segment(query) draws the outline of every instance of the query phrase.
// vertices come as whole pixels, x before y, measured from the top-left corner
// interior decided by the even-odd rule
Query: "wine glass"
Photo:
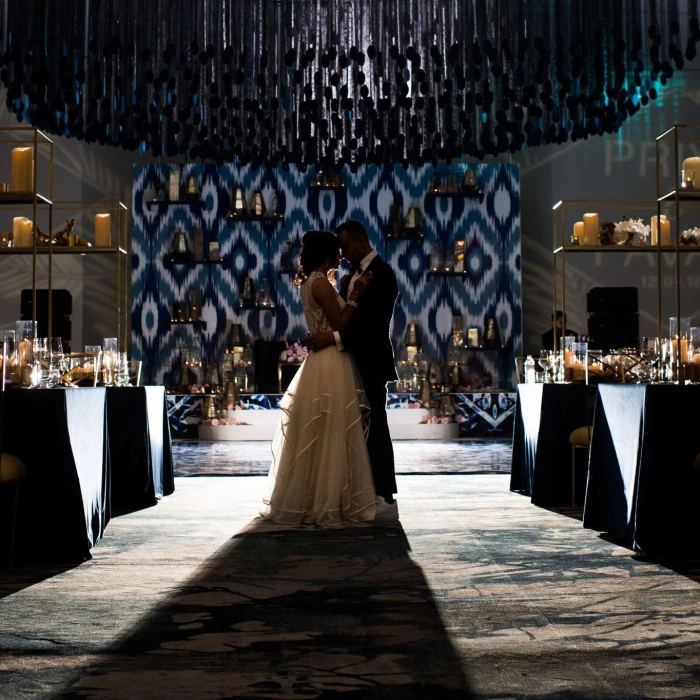
[[[103,371],[103,383],[107,386],[111,386],[115,385],[115,371],[118,365],[118,343],[117,338],[104,338],[103,341],[102,367]]]
[[[544,349],[540,351],[539,358],[539,363],[545,373],[545,383],[551,383],[549,372],[553,365],[553,352],[550,350]]]

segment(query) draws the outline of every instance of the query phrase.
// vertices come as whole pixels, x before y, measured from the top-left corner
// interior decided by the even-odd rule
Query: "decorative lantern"
[[[180,173],[178,167],[171,167],[169,174],[169,188],[168,186],[169,201],[176,202],[180,200]]]
[[[253,195],[251,208],[254,215],[260,217],[264,216],[266,212],[265,204],[263,196],[260,191],[256,191]]]
[[[400,237],[402,214],[402,205],[392,204],[389,208],[389,225],[388,238],[396,238]]]
[[[462,184],[463,191],[470,192],[476,190],[478,187],[476,172],[472,169],[467,168],[465,171]]]
[[[189,259],[190,252],[189,249],[186,235],[184,231],[177,229],[172,239],[171,256],[174,261],[185,261]]]
[[[187,200],[192,201],[197,201],[200,197],[200,189],[196,177],[192,176],[188,176],[185,194]]]
[[[247,214],[248,210],[244,194],[242,188],[238,187],[234,190],[232,214],[234,216],[243,216]]]
[[[246,277],[244,281],[239,303],[242,307],[255,305],[255,290],[253,281],[250,277]]]
[[[408,324],[404,340],[404,345],[406,349],[406,362],[413,363],[419,350],[419,342],[417,324],[413,323]]]
[[[465,254],[466,248],[464,239],[456,239],[454,243],[454,260],[453,271],[456,273],[465,273]]]
[[[269,309],[275,308],[271,296],[271,290],[267,278],[263,278],[259,287],[256,299],[256,305],[258,308]]]

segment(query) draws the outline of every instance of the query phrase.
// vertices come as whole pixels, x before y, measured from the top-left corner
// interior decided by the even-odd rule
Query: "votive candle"
[[[573,227],[573,240],[577,240],[580,245],[586,245],[585,239],[584,222],[580,221],[575,223]]]
[[[10,187],[12,191],[23,192],[28,192],[33,191],[34,187],[33,178],[33,147],[19,147],[12,150],[11,171],[11,183]]]

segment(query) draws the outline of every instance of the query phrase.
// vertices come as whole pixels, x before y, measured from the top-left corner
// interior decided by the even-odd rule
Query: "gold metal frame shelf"
[[[206,200],[179,200],[175,201],[171,200],[149,200],[145,203],[147,208],[161,207],[178,206],[204,207],[206,204]]]
[[[561,283],[561,311],[566,317],[566,256],[572,253],[605,254],[609,253],[620,254],[634,253],[655,254],[657,259],[656,271],[657,283],[657,320],[659,337],[661,337],[662,319],[662,298],[661,253],[677,253],[677,246],[662,246],[660,233],[657,237],[657,245],[606,245],[588,246],[565,244],[565,213],[570,212],[602,211],[629,209],[651,213],[658,210],[658,203],[650,199],[565,199],[557,202],[552,208],[553,241],[552,250],[552,279],[553,319],[558,309],[558,293],[557,286],[558,274],[557,259],[561,257],[562,278]],[[559,339],[554,337],[554,350],[558,349]]]
[[[672,207],[675,216],[671,223],[676,229],[675,241],[676,263],[676,317],[681,318],[681,285],[680,252],[694,252],[694,246],[683,246],[680,239],[681,229],[681,211],[687,209],[698,209],[700,204],[700,173],[696,173],[696,187],[690,190],[686,189],[681,186],[680,176],[682,164],[679,160],[679,149],[681,142],[700,143],[700,124],[677,124],[656,137],[656,177],[657,217],[660,217],[664,207]],[[668,179],[662,177],[661,169],[660,146],[664,141],[672,141],[673,145],[672,173],[673,186],[670,190],[662,186],[662,179]],[[678,375],[679,384],[683,384],[685,369],[681,360],[681,343],[676,343],[676,364],[679,368]],[[697,204],[694,208],[691,203]]]

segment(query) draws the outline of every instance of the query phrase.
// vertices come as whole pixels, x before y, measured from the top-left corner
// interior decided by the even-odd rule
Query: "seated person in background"
[[[556,318],[554,314],[552,317],[554,324],[553,328],[542,334],[542,349],[554,349],[554,333],[556,328],[556,331],[558,340],[557,343],[557,347],[559,350],[560,342],[561,335],[573,336],[578,340],[578,336],[576,332],[567,328],[564,333],[561,329],[565,327],[565,319],[562,311],[556,311]]]

